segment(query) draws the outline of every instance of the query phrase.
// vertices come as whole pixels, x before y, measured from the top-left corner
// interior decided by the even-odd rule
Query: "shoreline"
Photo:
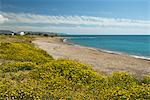
[[[134,75],[138,77],[141,77],[146,74],[150,74],[150,60],[138,58],[123,54],[119,54],[110,52],[108,52],[101,50],[95,48],[78,45],[66,41],[65,42],[63,37],[56,37],[52,38],[48,37],[40,37],[38,38],[37,38],[33,41],[32,42],[38,47],[42,49],[55,58],[53,59],[60,59],[60,58],[73,60],[86,64],[93,66],[92,69],[99,73],[110,74],[113,72],[121,71],[125,72],[129,72],[129,73]]]
[[[62,41],[63,43],[75,46],[80,46],[91,49],[95,50],[106,53],[114,54],[127,56],[139,59],[146,60],[150,61],[150,57],[142,56],[130,54],[116,51],[112,51],[99,48],[90,47],[76,44],[71,42],[67,41],[67,38],[62,38],[63,40]]]

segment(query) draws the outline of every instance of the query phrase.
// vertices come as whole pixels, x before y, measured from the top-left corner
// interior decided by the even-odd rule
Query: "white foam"
[[[138,58],[148,60],[150,60],[150,57],[141,56],[133,55],[129,55],[136,58]]]
[[[64,37],[63,42],[66,42],[68,40],[65,38]]]

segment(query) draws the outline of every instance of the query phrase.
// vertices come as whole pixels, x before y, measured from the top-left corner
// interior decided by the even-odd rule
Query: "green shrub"
[[[108,84],[109,82],[111,86],[116,85],[117,85],[123,88],[126,88],[131,85],[137,84],[138,81],[131,75],[125,72],[115,72],[109,77],[108,78]]]
[[[34,39],[28,36],[22,36],[18,35],[12,36],[7,35],[9,36],[4,35],[0,35],[0,42],[13,42],[26,43],[30,43],[31,41],[32,40]]]
[[[0,59],[13,60],[22,61],[26,61],[30,62],[29,61],[33,62],[42,63],[47,62],[53,59],[53,58],[44,51],[40,49],[34,47],[33,45],[25,43],[0,43]]]
[[[145,75],[142,81],[142,83],[149,84],[150,84],[150,75]]]
[[[34,70],[35,75],[36,74],[40,74],[44,73],[49,74],[48,77],[46,76],[48,75],[44,75],[43,77],[45,77],[43,78],[49,78],[50,80],[51,76],[56,77],[63,77],[67,80],[70,80],[76,83],[81,82],[83,84],[90,84],[97,80],[94,79],[98,78],[100,80],[101,78],[98,74],[91,69],[90,66],[85,65],[77,62],[76,61],[66,60],[54,60],[56,61],[52,61],[45,64],[40,65],[37,69]],[[42,78],[40,78],[43,75],[37,75],[34,77],[37,78],[39,76],[39,79],[44,79]],[[48,72],[50,73],[47,73]]]
[[[16,72],[20,70],[23,71],[27,70],[31,70],[35,68],[36,68],[36,64],[31,62],[8,62],[10,63],[5,63],[0,66],[0,70],[2,70],[4,72]]]
[[[95,99],[102,100],[113,99],[111,100],[117,99],[115,100],[122,99],[150,99],[150,84],[139,84],[135,78],[129,74],[124,72],[116,72],[111,75],[107,76],[105,76],[98,74],[92,70],[89,66],[79,63],[75,61],[67,60],[54,60],[45,64],[37,65],[35,63],[27,62],[20,62],[14,63],[2,64],[3,67],[4,65],[9,72],[2,69],[1,70],[6,74],[4,78],[0,77],[0,97],[4,98],[27,99],[35,99],[50,98],[57,99],[55,98],[64,99],[71,98],[76,100],[77,99]],[[25,71],[21,69],[23,68],[24,70],[24,66],[28,66],[27,68],[31,69],[32,70],[27,70]],[[7,69],[8,66],[15,67],[12,71],[10,67]],[[13,72],[10,74],[10,71]],[[28,73],[24,72],[28,71]]]

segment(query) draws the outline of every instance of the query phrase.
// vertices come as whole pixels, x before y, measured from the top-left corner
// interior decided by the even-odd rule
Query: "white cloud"
[[[5,23],[3,22],[8,21],[8,18],[6,18],[2,15],[0,15],[0,23]]]
[[[21,29],[23,29],[18,27],[25,27],[26,31],[27,29],[34,30],[38,30],[38,32],[40,27],[40,30],[49,31],[65,32],[76,33],[116,33],[150,33],[150,21],[144,20],[138,20],[113,18],[94,17],[92,16],[54,16],[40,15],[21,13],[5,13],[3,12],[2,14],[3,16],[0,16],[1,19],[1,17],[6,20],[10,20],[6,22],[9,23],[12,25],[14,24],[16,26],[15,28],[16,30]],[[40,24],[45,24],[48,26],[41,27],[37,26]],[[20,26],[17,24],[23,24],[22,23],[27,25],[24,26]],[[6,17],[3,17],[4,15]],[[70,26],[69,28],[67,27]],[[7,17],[8,19],[6,19]],[[31,25],[28,25],[29,24]],[[35,25],[32,25],[33,24]]]

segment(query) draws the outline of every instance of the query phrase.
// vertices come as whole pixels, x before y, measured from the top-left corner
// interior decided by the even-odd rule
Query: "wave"
[[[135,55],[131,55],[132,57],[137,58],[148,60],[150,60],[150,57],[140,56]]]
[[[131,57],[138,58],[146,60],[150,60],[150,57],[142,56],[130,54],[124,53],[122,52],[112,51],[101,49],[99,49],[95,48],[100,51],[109,53],[113,54],[126,55]]]
[[[71,39],[93,39],[97,37],[91,37],[93,36],[89,37],[66,37],[64,38]]]
[[[64,37],[63,42],[66,42],[68,40],[65,38]]]

